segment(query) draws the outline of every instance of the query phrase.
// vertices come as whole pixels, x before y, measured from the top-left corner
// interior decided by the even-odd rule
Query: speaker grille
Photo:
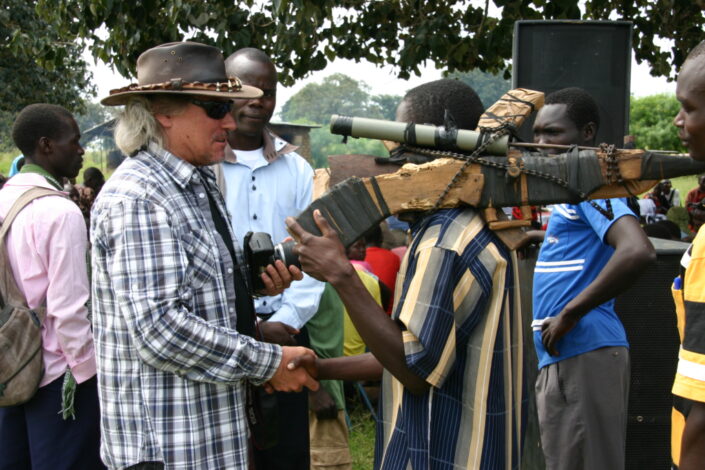
[[[670,424],[672,401],[671,389],[676,369],[679,344],[675,311],[670,292],[671,281],[678,274],[680,259],[689,244],[651,239],[656,249],[657,259],[630,288],[616,299],[616,310],[625,327],[630,345],[631,373],[626,452],[626,470],[664,470],[670,468]],[[532,278],[536,257],[536,253],[518,262],[525,340],[524,350],[527,382],[530,400],[522,459],[522,470],[544,470],[545,465],[541,449],[535,405],[534,385],[537,374],[537,359],[533,344],[531,305]]]
[[[675,375],[679,345],[675,311],[669,287],[679,270],[680,254],[659,253],[656,263],[642,275],[632,287],[616,299],[616,309],[625,327],[630,344],[631,366],[631,380],[626,455],[627,469],[670,469],[670,425],[672,401],[671,389]],[[683,244],[684,251],[688,244]]]
[[[631,22],[618,21],[519,21],[515,23],[513,57],[513,88],[522,87],[542,91],[546,94],[567,87],[580,87],[589,92],[596,100],[600,109],[600,124],[597,137],[598,142],[606,142],[622,147],[623,137],[628,131],[631,54]],[[522,127],[519,133],[524,140],[530,141],[532,136],[533,116]]]

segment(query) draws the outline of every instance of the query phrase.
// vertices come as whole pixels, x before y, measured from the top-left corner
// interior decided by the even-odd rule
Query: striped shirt
[[[245,418],[243,394],[246,379],[258,384],[271,378],[281,359],[280,346],[261,343],[236,332],[235,292],[232,272],[237,269],[211,218],[207,191],[212,196],[225,219],[230,220],[215,184],[212,169],[195,167],[153,144],[122,164],[100,192],[91,214],[94,332],[98,371],[102,437],[101,456],[110,468],[122,468],[146,461],[161,461],[170,469],[196,469],[247,468],[247,424]],[[237,251],[238,266],[242,266],[241,254]]]
[[[440,210],[418,222],[413,226],[414,238],[401,267],[397,282],[393,317],[402,327],[407,366],[432,386],[423,396],[415,396],[388,372],[384,372],[374,467],[386,470],[405,469],[511,469],[519,467],[521,412],[525,397],[523,384],[521,326],[518,293],[514,289],[515,274],[508,250],[487,227],[474,208]]]

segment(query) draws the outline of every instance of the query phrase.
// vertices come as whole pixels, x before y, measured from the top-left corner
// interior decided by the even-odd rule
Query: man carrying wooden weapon
[[[314,236],[290,217],[287,221],[290,231],[299,241],[296,249],[305,272],[333,284],[348,309],[349,315],[374,356],[370,355],[317,361],[319,378],[357,379],[378,376],[384,366],[380,415],[382,422],[378,430],[375,469],[426,468],[431,460],[436,468],[514,468],[518,465],[521,442],[521,412],[525,395],[522,380],[521,329],[511,252],[483,220],[479,209],[467,206],[410,214],[413,238],[397,279],[397,292],[391,318],[372,300],[349,263],[337,235],[319,211],[313,213],[323,237]],[[396,112],[398,121],[443,123],[444,109],[459,124],[473,130],[482,111],[482,104],[472,89],[454,80],[439,80],[409,91]]]

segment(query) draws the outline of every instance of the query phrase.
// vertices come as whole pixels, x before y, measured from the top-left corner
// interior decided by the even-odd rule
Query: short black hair
[[[644,231],[648,237],[662,239],[671,240],[672,236],[668,228],[662,224],[656,223],[652,223],[643,226]]]
[[[674,240],[681,240],[681,232],[679,226],[674,222],[670,220],[661,220],[659,221],[645,225],[643,228],[648,237]]]
[[[90,186],[102,180],[104,183],[105,179],[103,173],[99,169],[95,167],[89,167],[84,170],[83,175],[84,184]]]
[[[375,246],[381,246],[383,242],[383,235],[382,230],[380,224],[377,224],[364,233],[363,236],[365,239],[367,244]]]
[[[244,57],[248,59],[256,62],[273,64],[271,58],[263,51],[257,48],[247,47],[238,50],[231,54],[225,61],[226,70],[229,63],[240,57]]]
[[[596,127],[595,131],[599,130],[600,121],[599,112],[599,108],[596,101],[588,92],[581,88],[575,87],[569,87],[553,92],[546,96],[544,105],[555,104],[565,104],[568,116],[574,123],[578,129],[583,129],[588,123],[593,122]]]
[[[705,54],[705,40],[703,40],[694,48],[689,52],[686,58],[686,62],[692,59],[694,59],[700,56]]]
[[[484,107],[479,97],[473,88],[461,81],[453,79],[441,79],[420,85],[408,91],[403,99],[407,106],[407,115],[414,124],[429,124],[440,126],[444,125],[446,109],[457,125],[459,129],[474,130],[484,110]]]
[[[73,115],[64,107],[52,104],[42,103],[30,104],[19,112],[14,122],[12,130],[12,137],[15,144],[20,150],[25,157],[33,157],[37,144],[41,137],[46,137],[55,140],[61,137],[62,133],[66,132],[70,120],[73,120]]]

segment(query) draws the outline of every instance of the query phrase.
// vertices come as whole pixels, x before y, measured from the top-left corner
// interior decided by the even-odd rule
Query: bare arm
[[[598,276],[588,286],[566,305],[558,316],[546,319],[542,327],[542,338],[544,345],[551,355],[556,355],[560,352],[555,350],[556,342],[575,326],[580,319],[594,308],[615,297],[627,289],[647,266],[655,261],[656,255],[654,248],[637,222],[636,218],[629,216],[622,216],[608,230],[605,237],[606,242],[616,250]]]
[[[679,466],[679,470],[702,470],[705,466],[705,403],[699,402],[694,402],[686,421],[685,427],[682,439],[681,456]]]
[[[292,369],[303,368],[309,371],[310,375],[314,377],[318,380],[341,380],[352,381],[379,380],[382,376],[383,370],[383,366],[371,352],[359,355],[324,359],[318,358],[308,355],[302,355],[295,358],[289,362],[288,367]]]
[[[366,353],[361,355],[326,359],[319,359],[317,362],[319,378],[323,379],[354,380],[380,380],[383,372],[383,366],[372,353]]]
[[[418,394],[424,393],[429,387],[428,383],[409,369],[406,363],[401,327],[386,314],[367,291],[345,255],[345,251],[335,232],[319,212],[315,210],[314,217],[323,236],[317,237],[307,232],[292,218],[287,218],[287,225],[290,231],[299,242],[295,247],[304,270],[315,278],[328,281],[337,291],[358,331],[370,350],[383,366],[388,370],[413,393]]]

